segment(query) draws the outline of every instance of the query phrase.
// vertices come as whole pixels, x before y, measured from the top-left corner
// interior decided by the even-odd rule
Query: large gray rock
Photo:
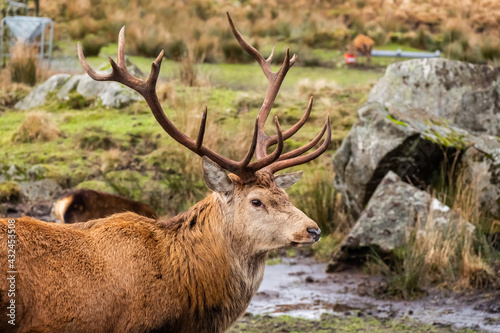
[[[116,82],[105,82],[95,81],[86,74],[84,74],[79,80],[76,90],[79,94],[86,98],[96,99],[101,102],[103,106],[110,107],[120,108],[133,102],[143,100],[139,94],[130,88]]]
[[[81,95],[86,98],[97,98],[98,94],[102,92],[109,83],[108,82],[96,81],[91,78],[85,73],[80,79],[76,88],[76,91]]]
[[[125,106],[133,102],[143,100],[142,96],[133,90],[123,85],[116,82],[108,82],[103,91],[100,92],[97,97],[101,101],[103,106],[109,107],[120,108]]]
[[[479,202],[481,211],[489,216],[500,217],[500,149],[499,138],[483,137],[483,142],[466,150],[461,159],[461,164],[463,168],[464,176],[463,184],[471,185],[465,190],[470,192],[471,199]]]
[[[413,60],[396,63],[388,66],[384,77],[377,82],[370,92],[368,100],[381,103],[385,106],[395,106],[404,105],[410,109],[417,108],[444,119],[460,127],[476,133],[486,133],[491,135],[500,136],[500,68],[494,68],[484,65],[477,65],[446,59],[435,59]]]
[[[424,191],[420,190],[409,184],[404,182],[394,173],[389,171],[377,188],[365,209],[347,237],[342,243],[341,247],[353,249],[370,246],[375,246],[384,252],[389,252],[402,245],[406,244],[408,231],[416,227],[420,229],[429,228],[429,223],[433,225],[445,225],[452,221],[464,226],[470,230],[474,230],[474,226],[462,219],[460,215]]]
[[[85,75],[74,75],[68,80],[66,82],[59,90],[57,94],[57,99],[65,101],[69,100],[69,96],[70,92],[76,89],[80,81],[84,76]]]
[[[394,173],[389,171],[380,183],[358,220],[341,244],[340,251],[335,254],[333,260],[328,267],[328,271],[333,272],[343,269],[343,262],[359,256],[365,257],[370,248],[383,253],[389,253],[408,242],[408,235],[416,229],[422,232],[431,232],[435,229],[445,233],[462,227],[467,232],[473,232],[475,227],[461,217],[459,213],[451,209],[427,193],[403,181]]]
[[[35,107],[41,106],[45,104],[47,95],[49,93],[55,91],[60,87],[70,78],[70,74],[55,74],[42,84],[33,89],[25,98],[18,102],[15,106],[16,109],[26,110]]]
[[[441,176],[442,164],[447,161],[453,161],[456,153],[460,155],[473,147],[489,167],[484,182],[493,177],[491,182],[485,185],[493,196],[489,197],[486,192],[482,192],[484,202],[498,202],[499,185],[496,181],[500,166],[491,159],[500,149],[500,143],[496,138],[487,135],[477,136],[455,126],[449,124],[444,120],[420,109],[406,107],[401,105],[397,107],[391,106],[386,108],[381,103],[365,103],[358,111],[358,121],[344,139],[333,160],[336,175],[335,186],[341,193],[353,217],[358,218],[378,185],[388,171],[393,171],[406,181],[425,189]],[[471,162],[471,175],[479,174]],[[500,216],[498,208],[494,216]]]
[[[21,198],[23,202],[31,203],[35,202],[44,201],[48,201],[52,202],[54,198],[58,196],[62,190],[62,189],[58,183],[51,179],[44,179],[36,181],[20,182],[19,185],[21,192]]]

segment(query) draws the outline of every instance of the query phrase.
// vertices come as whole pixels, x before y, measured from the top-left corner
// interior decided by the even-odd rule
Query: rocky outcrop
[[[358,218],[378,185],[388,171],[392,171],[410,183],[422,188],[429,186],[440,176],[443,161],[453,161],[462,157],[472,167],[480,158],[485,163],[484,172],[478,172],[478,168],[469,168],[470,179],[481,177],[483,185],[480,191],[484,202],[497,202],[500,198],[500,185],[497,180],[500,169],[497,156],[500,152],[500,143],[495,137],[484,135],[480,136],[474,135],[456,126],[448,124],[445,120],[420,109],[410,108],[403,105],[386,107],[379,103],[372,102],[364,104],[358,111],[358,121],[346,137],[334,157],[334,167],[336,172],[335,185],[342,195],[354,218]],[[473,148],[476,156],[472,159],[471,153],[463,154]],[[500,217],[500,211],[492,208],[493,215]]]
[[[144,100],[138,93],[131,89],[123,85],[116,82],[109,82],[106,86],[103,91],[99,93],[97,97],[101,102],[103,106],[109,107],[120,108],[125,106],[133,102]]]
[[[342,242],[342,247],[351,248],[375,246],[386,253],[406,243],[406,233],[416,227],[423,229],[427,223],[444,225],[452,221],[462,221],[461,216],[426,192],[418,189],[411,185],[402,181],[396,174],[390,171],[383,179],[372,196],[368,204],[346,239]],[[463,221],[471,231],[475,229],[469,222]]]
[[[139,94],[130,88],[116,82],[105,82],[95,81],[86,74],[70,76],[69,74],[57,74],[50,78],[44,83],[35,88],[28,96],[16,104],[16,109],[28,109],[44,105],[47,101],[46,98],[49,92],[56,92],[57,99],[61,101],[69,101],[71,92],[74,92],[86,99],[94,100],[102,105],[106,107],[121,108],[133,102],[143,100]],[[131,73],[138,77],[143,77],[142,72],[133,64],[127,62],[128,68]]]
[[[25,215],[32,216],[44,221],[56,221],[51,217],[51,212],[53,205],[55,199],[60,196],[63,191],[61,187],[53,179],[41,179],[43,180],[31,181],[23,181],[17,183],[20,190],[20,198],[19,202],[8,202],[0,204],[0,214],[10,217],[17,217]]]
[[[473,200],[479,201],[481,211],[490,216],[500,218],[500,139],[491,137],[487,138],[483,137],[483,141],[466,150],[462,156],[461,160],[461,164],[463,171],[464,182],[471,185],[468,189]]]
[[[18,109],[25,110],[45,104],[47,96],[50,92],[54,92],[64,84],[71,76],[68,74],[57,74],[52,76],[46,81],[42,84],[33,89],[26,97],[17,103],[16,102],[15,108]]]
[[[500,82],[500,69],[474,65],[443,59],[409,60],[389,66],[385,75],[372,89],[368,101],[358,111],[358,120],[343,141],[333,160],[335,171],[335,186],[340,192],[349,211],[356,222],[349,235],[342,243],[342,249],[334,257],[330,270],[339,269],[338,263],[343,260],[356,258],[356,253],[368,248],[388,253],[405,243],[407,232],[424,223],[464,225],[471,231],[473,226],[461,220],[460,215],[430,196],[429,189],[439,192],[448,189],[450,193],[464,193],[472,203],[479,203],[480,214],[486,218],[500,219]]]
[[[329,271],[336,271],[345,259],[349,258],[351,252],[364,255],[372,249],[385,253],[389,253],[398,247],[407,243],[409,233],[415,230],[432,230],[432,228],[442,228],[445,233],[447,228],[463,227],[469,232],[473,232],[476,227],[464,220],[458,212],[452,210],[441,202],[434,198],[430,194],[402,181],[394,172],[389,171],[380,183],[370,199],[366,207],[346,238],[342,242],[341,249],[329,266]]]
[[[500,68],[494,68],[484,65],[475,65],[463,62],[445,59],[435,58],[434,59],[412,60],[389,65],[383,78],[378,81],[369,94],[368,101],[378,102],[387,107],[392,106],[397,107],[401,105],[411,109],[421,109],[433,115],[447,120],[451,123],[475,133],[484,133],[500,137]]]
[[[60,100],[69,100],[69,93],[76,89],[80,81],[84,76],[85,75],[74,75],[66,81],[64,85],[61,87],[57,93],[57,98]]]

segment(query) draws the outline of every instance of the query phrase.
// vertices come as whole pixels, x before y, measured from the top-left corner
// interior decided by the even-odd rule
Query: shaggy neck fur
[[[176,271],[172,272],[179,279],[178,295],[182,295],[184,304],[188,310],[192,320],[185,320],[178,326],[173,328],[185,331],[199,331],[218,332],[225,331],[238,317],[242,315],[256,292],[262,280],[265,265],[266,253],[253,255],[249,246],[251,242],[246,244],[240,240],[235,240],[231,232],[231,221],[235,218],[222,208],[227,206],[220,194],[214,193],[194,206],[187,212],[170,219],[158,221],[158,225],[165,229],[167,245],[165,262],[173,269],[172,260],[177,260]]]

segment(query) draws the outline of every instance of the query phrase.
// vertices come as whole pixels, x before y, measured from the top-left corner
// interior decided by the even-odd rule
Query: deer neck
[[[186,212],[171,219],[159,222],[166,230],[165,244],[166,266],[174,262],[178,262],[180,266],[178,271],[179,277],[178,281],[182,281],[178,292],[186,297],[186,302],[194,313],[205,313],[213,321],[230,324],[244,312],[258,288],[262,280],[267,253],[262,253],[254,255],[249,252],[251,244],[247,246],[237,239],[228,227],[232,216],[223,210],[225,206],[217,194],[212,194]],[[225,315],[225,319],[217,318]]]

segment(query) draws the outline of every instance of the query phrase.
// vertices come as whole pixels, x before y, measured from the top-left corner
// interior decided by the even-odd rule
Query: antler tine
[[[199,150],[202,146],[203,141],[204,137],[205,130],[207,117],[207,106],[205,106],[200,125],[200,127],[198,135],[196,142],[196,150]]]
[[[295,62],[297,57],[295,54],[290,58],[289,50],[287,49],[285,58],[281,67],[277,72],[272,72],[271,65],[275,49],[273,48],[270,56],[266,59],[259,53],[260,52],[247,42],[236,28],[228,12],[227,14],[226,12],[233,34],[242,48],[254,58],[259,64],[264,74],[267,78],[269,82],[269,85],[267,93],[259,112],[260,117],[259,124],[259,135],[257,145],[257,159],[262,159],[266,157],[266,149],[272,144],[268,144],[269,136],[264,133],[264,126],[275,100],[285,76],[290,68]],[[274,136],[274,143],[275,145],[277,136]]]
[[[122,68],[125,67],[126,69],[125,52],[125,26],[124,26],[120,29],[118,41],[117,58],[118,67]]]
[[[327,127],[326,130],[327,134],[324,142],[319,148],[312,152],[308,154],[284,160],[278,161],[267,167],[273,173],[283,169],[302,164],[312,160],[316,158],[326,151],[329,145],[331,138],[331,134],[330,115],[328,114],[326,122]]]
[[[249,149],[247,153],[243,159],[241,160],[239,164],[242,169],[246,169],[250,162],[254,154],[257,143],[258,131],[258,127],[259,117],[258,115],[255,122],[254,131],[254,132],[251,144]]]
[[[273,152],[265,157],[254,162],[247,167],[252,170],[258,170],[267,167],[278,160],[283,150],[284,145],[284,141],[283,136],[279,122],[277,117],[274,118],[277,132],[277,146]]]
[[[274,53],[274,49],[269,58],[266,61],[257,49],[256,49],[246,41],[241,34],[236,28],[228,12],[226,12],[229,23],[233,34],[239,43],[242,48],[248,53],[258,62],[262,69],[265,75],[269,80],[273,73],[270,67],[270,63],[272,59]]]
[[[161,60],[163,57],[163,50],[153,64],[151,74],[147,81],[139,79],[128,72],[126,65],[124,50],[125,48],[125,27],[122,27],[120,31],[118,40],[117,63],[110,57],[109,60],[112,68],[112,72],[108,74],[100,74],[91,68],[85,57],[80,43],[78,43],[78,56],[83,68],[91,78],[97,81],[114,81],[119,82],[135,90],[145,97],[145,94],[155,89],[157,78],[159,74],[159,66],[161,66]]]
[[[305,112],[299,121],[290,128],[287,130],[283,132],[283,136],[284,140],[286,140],[291,137],[302,128],[302,127],[307,121],[311,113],[313,104],[313,98],[311,95],[309,102],[309,103]],[[277,143],[277,137],[275,134],[274,136],[270,136],[267,140],[265,147],[266,150],[271,146]]]
[[[306,152],[317,144],[323,136],[328,126],[328,119],[327,119],[324,124],[321,131],[316,135],[316,137],[307,144],[301,147],[295,149],[280,156],[279,161],[289,159],[294,157],[299,156]]]

